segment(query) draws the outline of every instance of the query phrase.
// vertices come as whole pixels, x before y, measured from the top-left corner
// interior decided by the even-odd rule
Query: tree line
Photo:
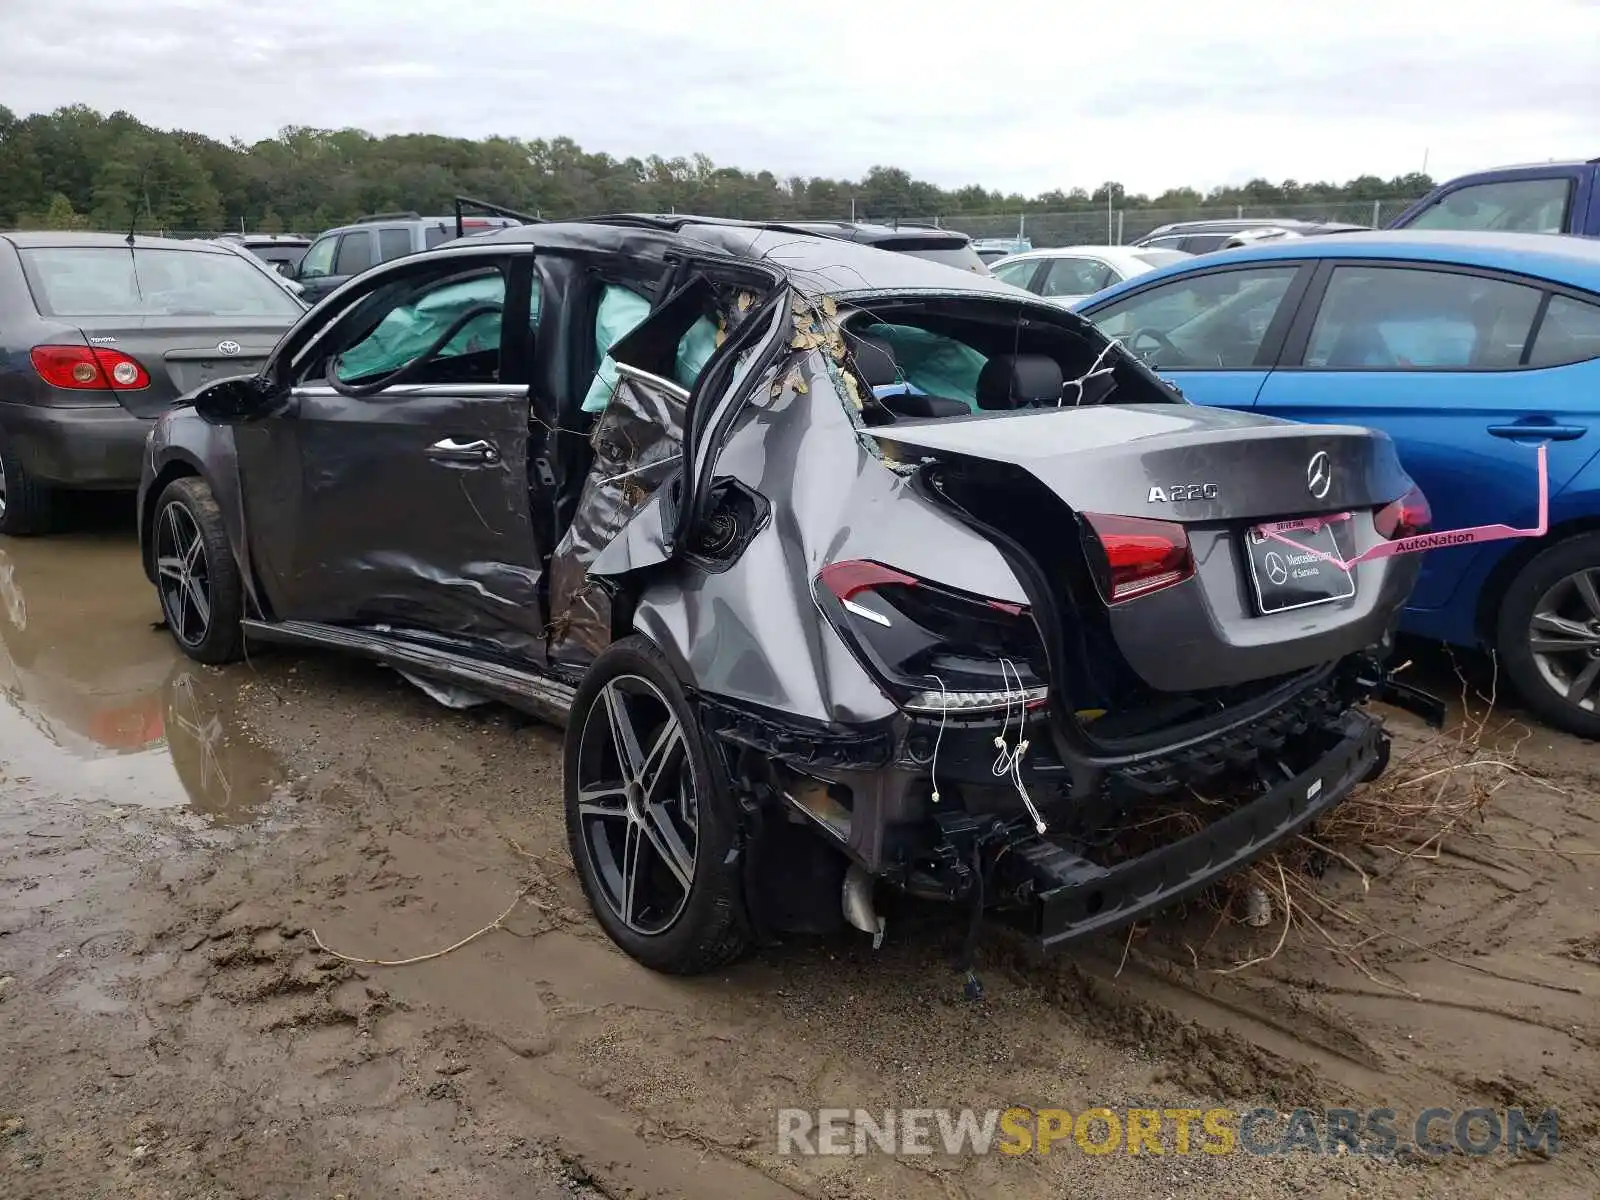
[[[908,219],[1001,213],[1084,212],[1106,208],[1171,210],[1215,206],[1306,205],[1415,198],[1433,186],[1427,174],[1413,173],[1388,179],[1365,175],[1344,183],[1252,180],[1242,185],[1210,189],[1174,188],[1155,195],[1129,193],[1119,182],[1025,196],[973,185],[952,189],[915,179],[904,169],[876,165],[857,181],[788,176],[716,165],[707,156],[623,158],[585,150],[570,139],[458,138],[427,134],[376,136],[361,130],[284,127],[276,137],[249,143],[151,127],[122,110],[105,115],[82,104],[22,117],[0,104],[0,228],[156,229],[213,232],[234,229],[312,233],[380,210],[448,213],[461,193],[549,218],[618,211],[675,211],[758,219]]]

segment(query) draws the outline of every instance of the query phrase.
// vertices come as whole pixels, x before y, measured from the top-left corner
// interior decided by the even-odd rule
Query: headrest
[[[1065,378],[1057,360],[1043,355],[1024,354],[994,356],[986,362],[978,378],[976,396],[978,407],[985,409],[1010,409],[1042,401],[1056,402],[1061,399]]]
[[[886,343],[873,338],[860,338],[855,341],[853,353],[855,364],[862,377],[870,386],[876,387],[897,383],[900,379],[900,373],[892,351]]]

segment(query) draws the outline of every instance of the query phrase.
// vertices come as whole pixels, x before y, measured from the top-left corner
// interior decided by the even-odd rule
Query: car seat
[[[985,363],[978,377],[976,398],[979,408],[987,410],[1004,410],[1044,403],[1057,404],[1062,400],[1065,380],[1060,363],[1044,354],[995,355]]]
[[[873,390],[874,398],[880,406],[894,416],[912,419],[929,419],[970,415],[970,406],[957,399],[929,395],[917,389],[905,379],[889,345],[877,338],[863,337],[856,341],[853,351],[855,366],[862,378]]]

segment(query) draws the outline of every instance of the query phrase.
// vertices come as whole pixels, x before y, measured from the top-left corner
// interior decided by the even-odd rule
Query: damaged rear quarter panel
[[[824,349],[815,347],[785,355],[761,381],[721,452],[716,474],[736,478],[773,501],[772,518],[731,568],[713,573],[687,562],[642,593],[634,625],[680,661],[703,692],[823,722],[867,722],[893,715],[895,707],[824,620],[813,599],[812,582],[821,567],[841,559],[870,558],[959,590],[1017,603],[1026,602],[1021,586],[996,547],[913,491],[909,479],[873,452],[849,413]]]

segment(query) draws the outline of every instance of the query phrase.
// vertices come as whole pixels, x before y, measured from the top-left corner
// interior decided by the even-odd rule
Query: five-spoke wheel
[[[654,969],[685,974],[711,969],[734,958],[747,944],[746,923],[737,862],[737,820],[720,759],[706,745],[689,698],[657,648],[645,638],[627,637],[609,647],[589,670],[576,698],[566,734],[564,786],[569,843],[586,895],[605,931],[629,954]]]
[[[201,662],[219,664],[236,660],[242,653],[242,584],[219,508],[207,484],[195,476],[173,480],[159,496],[154,509],[150,542],[151,566],[167,626],[184,654]]]
[[[617,675],[600,688],[600,700],[584,725],[578,763],[578,813],[585,844],[598,873],[602,898],[621,921],[638,934],[652,936],[670,928],[687,903],[692,888],[698,844],[698,797],[682,726],[669,703],[652,682],[637,675]]]
[[[210,627],[211,617],[210,580],[204,540],[197,523],[181,498],[174,498],[162,507],[155,527],[155,559],[162,604],[171,632],[185,648],[201,645]]]

